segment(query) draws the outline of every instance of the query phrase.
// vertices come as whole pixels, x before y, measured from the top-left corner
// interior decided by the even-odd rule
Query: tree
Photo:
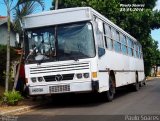
[[[10,16],[12,10],[18,7],[20,8],[21,4],[22,6],[23,7],[23,4],[27,3],[25,4],[37,2],[41,4],[39,5],[43,5],[43,0],[17,0],[17,4],[16,2],[15,6],[12,7],[13,0],[4,0],[5,5],[7,9],[7,19],[8,33],[7,48],[7,58],[6,69],[6,73],[5,86],[5,90],[7,93],[8,89],[8,84],[10,69],[10,32],[11,24],[10,20],[11,22],[10,18],[11,14]],[[31,8],[37,7],[35,6]],[[32,5],[34,4],[30,4]],[[22,11],[23,9],[22,7]],[[17,14],[19,14],[18,12]],[[27,8],[26,9],[27,11]]]
[[[6,73],[5,86],[5,90],[7,93],[8,89],[8,83],[9,79],[10,65],[10,0],[4,0],[5,6],[6,4],[7,12],[7,19],[8,33],[7,48],[7,57],[6,61],[7,59],[6,68]]]
[[[0,45],[0,59],[1,57],[0,66],[0,85],[3,84],[1,85],[5,85],[5,81],[3,81],[5,78],[5,74],[4,73],[6,69],[6,58],[4,58],[4,54],[5,56],[7,52],[7,48],[6,45]],[[19,54],[18,56],[14,50],[14,48],[10,47],[10,58],[11,62],[17,59],[18,57],[19,59]],[[11,78],[10,76],[9,81]],[[11,74],[10,75],[11,77]]]
[[[32,13],[36,10],[38,6],[42,7],[42,10],[44,10],[44,0],[24,0],[24,2],[17,2],[17,4],[14,8],[13,13],[14,22],[13,25],[14,23],[14,28],[16,32],[17,32],[21,35],[23,34],[21,22],[23,17]],[[25,2],[26,1],[28,2]]]
[[[151,31],[151,29],[155,29],[160,28],[160,11],[156,10],[157,11],[153,11],[154,6],[155,8],[156,2],[158,0],[80,0],[59,0],[59,8],[79,7],[84,6],[89,6],[93,8],[105,16],[110,20],[130,34],[138,40],[142,45],[143,49],[144,59],[145,69],[146,75],[149,75],[149,73],[148,69],[150,69],[152,65],[153,63],[154,65],[153,58],[155,59],[155,55],[160,56],[156,53],[160,54],[158,49],[157,43],[156,41],[152,39],[150,35]],[[145,6],[144,10],[142,11],[124,11],[120,11],[120,4],[144,4]],[[53,7],[50,9],[54,9],[54,0],[53,3]]]
[[[14,17],[14,29],[19,33],[21,38],[22,38],[22,42],[21,40],[22,46],[24,43],[24,39],[23,41],[24,37],[22,27],[22,19],[23,17],[32,13],[36,10],[36,9],[39,4],[42,8],[43,11],[44,7],[44,3],[43,0],[34,0],[26,2],[21,2],[17,3],[17,6],[15,6]],[[15,89],[18,81],[20,66],[20,64],[19,64],[16,75],[14,82],[13,90]],[[23,53],[22,51],[19,62],[21,62],[23,57]]]
[[[145,47],[143,49],[144,52],[147,52],[143,54],[145,55],[143,55],[145,60],[144,63],[144,64],[148,66],[145,66],[146,75],[147,73],[149,76],[150,72],[152,66],[157,64],[157,58],[159,58],[160,56],[160,51],[158,49],[158,42],[152,39],[150,35],[146,40],[144,44]]]

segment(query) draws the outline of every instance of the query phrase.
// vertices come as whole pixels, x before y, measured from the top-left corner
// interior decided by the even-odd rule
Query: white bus
[[[140,85],[145,82],[144,68],[142,51],[142,47],[138,41],[130,35],[106,18],[102,15],[96,11],[89,7],[79,7],[77,8],[72,8],[62,9],[44,12],[38,14],[28,15],[23,18],[23,27],[25,31],[25,50],[26,60],[25,67],[26,81],[29,88],[29,95],[44,95],[60,93],[72,93],[95,92],[102,93],[110,102],[113,98],[115,93],[115,88],[131,84],[134,85],[135,90],[138,90]]]

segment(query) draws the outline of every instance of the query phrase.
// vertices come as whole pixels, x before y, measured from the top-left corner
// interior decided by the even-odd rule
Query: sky
[[[2,16],[6,16],[7,12],[6,13],[6,8],[3,1],[4,0],[0,0],[0,15]],[[45,4],[45,11],[51,10],[50,9],[52,5],[52,0],[44,0]],[[36,11],[36,12],[40,12],[41,10],[41,8],[37,8]],[[14,5],[17,0],[12,0],[14,1],[12,5]]]
[[[157,41],[159,42],[159,50],[160,48],[160,29],[155,29],[157,30],[152,30],[151,33],[152,38]],[[5,6],[2,1],[4,0],[0,0],[0,15],[2,16],[6,16],[7,12],[6,14],[6,10]],[[44,0],[45,2],[45,11],[51,10],[50,9],[52,5],[52,0]],[[156,7],[153,9],[157,9],[160,10],[160,0],[157,0]],[[37,11],[36,12],[42,11],[41,10],[41,8],[37,8]],[[17,0],[12,0],[15,1]]]
[[[151,31],[151,35],[154,40],[158,41],[159,45],[159,51],[160,49],[160,29],[156,29]],[[155,6],[154,11],[156,9],[160,10],[160,0],[158,0],[156,4],[156,8]]]

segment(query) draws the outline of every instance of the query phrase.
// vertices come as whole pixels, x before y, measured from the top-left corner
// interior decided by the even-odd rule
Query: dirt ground
[[[148,81],[153,80],[155,78],[160,78],[160,75],[157,75],[157,77],[148,77],[150,76],[146,77],[147,82]]]

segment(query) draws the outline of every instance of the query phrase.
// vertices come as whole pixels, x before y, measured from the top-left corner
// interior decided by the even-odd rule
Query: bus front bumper
[[[32,95],[43,95],[50,94],[65,93],[73,93],[88,92],[95,91],[93,92],[98,92],[99,88],[99,82],[97,81],[89,81],[87,82],[78,82],[63,84],[57,84],[59,85],[55,84],[46,85],[32,86],[28,86],[29,88],[29,94]]]

